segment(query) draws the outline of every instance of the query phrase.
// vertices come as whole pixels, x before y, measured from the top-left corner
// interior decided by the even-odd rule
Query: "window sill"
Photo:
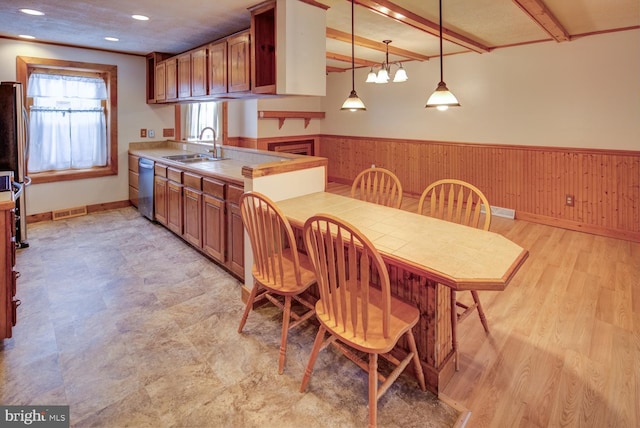
[[[100,167],[84,169],[70,170],[41,172],[28,174],[31,179],[33,184],[49,183],[53,182],[77,180],[115,175],[118,173],[117,166],[108,166],[104,167]]]

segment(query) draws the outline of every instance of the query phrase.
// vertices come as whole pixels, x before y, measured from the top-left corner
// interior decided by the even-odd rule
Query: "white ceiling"
[[[108,0],[2,0],[0,7],[0,37],[15,38],[21,34],[28,34],[43,42],[144,55],[152,51],[178,53],[250,27],[250,15],[247,9],[261,0]],[[443,0],[443,27],[491,49],[551,39],[550,35],[512,0]],[[543,3],[572,39],[588,34],[640,27],[640,0],[537,0]],[[381,15],[357,3],[372,0],[355,0],[355,32],[357,36],[379,42],[385,39],[393,40],[390,47],[412,51],[428,57],[438,57],[439,46],[438,38],[421,30]],[[315,0],[328,6],[326,27],[351,34],[351,4],[349,0]],[[438,25],[438,0],[373,0],[380,5],[396,5]],[[350,56],[351,48],[348,42],[327,38],[327,52]],[[371,61],[381,62],[385,56],[378,51],[357,45],[354,56]],[[469,49],[444,40],[443,48],[445,53],[465,52]],[[327,58],[327,67],[350,68],[350,63]],[[32,16],[21,13],[20,8],[29,8],[43,11],[45,16]],[[149,15],[150,21],[142,22],[131,19],[132,14]],[[117,37],[121,41],[111,42],[104,40],[105,36]],[[407,59],[391,54],[390,61]]]

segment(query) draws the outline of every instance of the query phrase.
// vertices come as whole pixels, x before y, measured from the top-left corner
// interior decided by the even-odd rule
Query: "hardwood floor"
[[[501,234],[529,250],[530,256],[508,287],[503,292],[481,292],[480,296],[487,316],[491,333],[486,336],[477,317],[473,315],[459,326],[460,369],[444,389],[443,393],[472,411],[467,427],[640,427],[640,244],[516,220],[493,217],[491,230]],[[328,191],[349,195],[349,186],[330,183]],[[417,200],[406,196],[401,209],[417,210]]]

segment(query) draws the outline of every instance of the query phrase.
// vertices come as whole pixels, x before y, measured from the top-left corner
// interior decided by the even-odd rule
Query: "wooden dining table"
[[[451,341],[450,302],[450,290],[504,290],[528,256],[526,250],[499,234],[465,226],[394,208],[379,205],[327,192],[318,192],[276,202],[294,228],[301,230],[307,218],[318,213],[327,213],[343,219],[362,231],[373,243],[382,256],[389,271],[392,294],[417,304],[421,314],[421,319],[414,332],[426,378],[428,388],[436,394],[448,382],[454,372],[454,354]]]

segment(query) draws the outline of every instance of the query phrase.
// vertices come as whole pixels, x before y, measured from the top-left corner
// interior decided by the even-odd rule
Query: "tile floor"
[[[30,248],[18,251],[18,298],[22,300],[12,338],[0,343],[0,403],[4,405],[70,405],[71,425],[78,427],[359,427],[367,425],[366,373],[328,348],[320,354],[307,393],[297,392],[317,327],[311,323],[290,332],[285,374],[279,376],[276,369],[282,315],[270,306],[252,312],[242,335],[236,332],[243,307],[238,281],[167,230],[142,218],[134,208],[127,208],[59,221],[30,224],[29,234]],[[413,378],[402,376],[379,402],[379,427],[452,427],[460,413],[431,394],[421,392]]]

